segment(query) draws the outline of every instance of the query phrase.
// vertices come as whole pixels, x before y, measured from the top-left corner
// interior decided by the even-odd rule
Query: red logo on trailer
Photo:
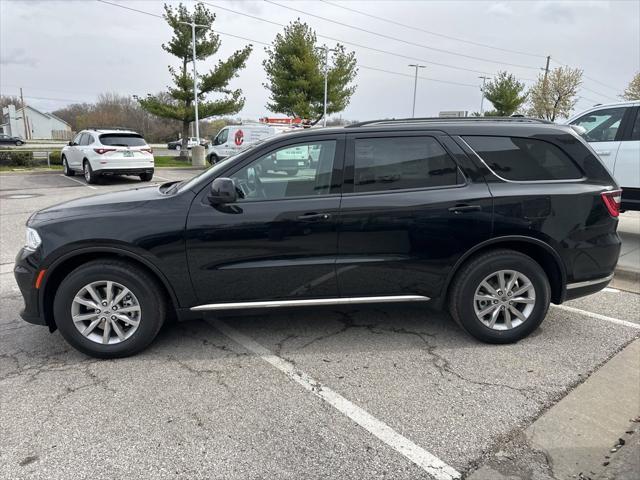
[[[239,129],[239,130],[236,131],[234,140],[236,145],[238,146],[242,145],[244,137],[243,131]]]

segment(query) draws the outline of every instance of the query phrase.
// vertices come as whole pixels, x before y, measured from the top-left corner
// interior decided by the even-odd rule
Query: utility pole
[[[25,138],[25,140],[30,139],[30,133],[28,130],[27,117],[26,108],[23,97],[23,92],[21,86],[20,89],[20,95],[23,113],[22,115],[24,124]]]
[[[485,84],[486,80],[490,79],[490,77],[484,76],[477,77],[483,80],[481,88],[481,92],[482,94],[481,99],[480,112],[480,116],[483,116],[484,111],[483,108],[483,103],[485,95]]]
[[[200,144],[199,129],[198,97],[198,85],[196,63],[196,27],[203,28],[210,28],[210,25],[198,25],[194,21],[190,22],[179,22],[179,23],[191,26],[192,30],[192,45],[193,67],[194,95],[195,121],[195,132],[196,140],[198,145]]]
[[[426,68],[426,65],[412,64],[407,65],[410,67],[414,67],[415,69],[414,85],[413,100],[412,114],[412,118],[415,117],[415,111],[416,97],[417,89],[418,69],[421,68]]]
[[[327,45],[325,45],[321,48],[324,50],[324,99],[323,122],[323,127],[326,127],[327,123],[327,117],[328,83],[328,56],[329,52],[336,52],[336,49],[329,49]]]
[[[550,60],[551,58],[552,57],[548,56],[546,58],[546,66],[541,70],[544,70],[543,85],[543,97],[546,101],[547,82],[549,71]]]

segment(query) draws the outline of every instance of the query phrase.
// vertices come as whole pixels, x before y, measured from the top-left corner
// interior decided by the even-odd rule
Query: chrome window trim
[[[267,301],[236,302],[207,304],[195,306],[189,309],[192,311],[232,310],[237,309],[260,308],[295,307],[327,305],[361,304],[372,303],[408,302],[423,301],[429,301],[429,297],[418,295],[401,295],[397,296],[382,296],[360,297],[329,298],[315,299],[291,300]]]

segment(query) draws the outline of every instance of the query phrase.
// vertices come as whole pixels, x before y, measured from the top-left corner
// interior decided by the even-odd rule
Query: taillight
[[[606,191],[601,193],[601,197],[609,213],[613,217],[618,217],[620,212],[622,190],[618,190]]]
[[[107,152],[112,151],[116,151],[116,149],[114,148],[95,148],[94,151],[99,154],[101,155]]]
[[[153,154],[151,153],[153,153],[153,149],[149,147],[150,148],[143,148],[139,151],[146,152]]]

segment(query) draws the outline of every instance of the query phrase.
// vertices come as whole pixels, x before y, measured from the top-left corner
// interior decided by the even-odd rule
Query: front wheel
[[[23,145],[23,142],[18,140],[18,141],[15,142],[16,147],[17,146],[19,146]]]
[[[176,145],[175,148],[176,151],[180,152],[181,150],[181,145]]]
[[[165,304],[159,283],[146,272],[128,263],[117,260],[99,260],[82,265],[68,275],[59,286],[54,301],[54,313],[56,324],[62,335],[73,347],[88,355],[100,358],[114,358],[132,355],[146,348],[157,335],[165,319]]]
[[[512,343],[524,338],[536,329],[544,320],[550,304],[550,288],[548,279],[542,267],[530,257],[512,250],[495,250],[480,255],[467,263],[457,274],[452,284],[449,297],[449,309],[454,320],[475,338],[488,343]]]
[[[214,165],[219,162],[220,159],[219,158],[216,154],[212,154],[210,155],[209,156],[209,163],[212,165]]]
[[[151,181],[153,177],[153,172],[146,172],[139,175],[141,181],[146,182]]]

